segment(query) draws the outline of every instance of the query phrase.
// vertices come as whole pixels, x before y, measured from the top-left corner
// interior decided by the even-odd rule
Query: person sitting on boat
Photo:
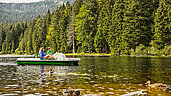
[[[44,47],[40,48],[39,53],[42,60],[47,59],[51,56],[50,55],[46,55],[44,52],[44,48],[42,48]]]
[[[50,51],[52,50],[51,47],[48,47],[47,55],[51,56],[50,57],[49,59],[54,59],[54,57],[52,55],[54,54]]]

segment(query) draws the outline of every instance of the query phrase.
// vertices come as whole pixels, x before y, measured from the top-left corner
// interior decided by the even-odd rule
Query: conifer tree
[[[2,45],[2,52],[4,55],[6,48],[5,40]]]
[[[15,51],[19,44],[19,37],[21,33],[20,23],[18,23],[14,25],[14,31],[13,35],[14,45],[14,51]]]
[[[139,24],[140,28],[140,37],[139,35],[140,39],[139,44],[142,44],[146,46],[147,47],[148,47],[151,40],[153,36],[153,30],[152,32],[154,25],[154,20],[155,14],[154,16],[155,11],[158,7],[158,0],[152,0],[154,1],[150,0],[139,0],[139,10],[138,14],[140,19],[139,20],[140,26]]]
[[[85,4],[81,6],[79,13],[76,17],[75,24],[76,28],[75,29],[77,37],[78,42],[77,43],[80,47],[82,51],[83,52],[87,52],[92,53],[90,52],[94,51],[94,45],[93,47],[94,41],[94,37],[96,33],[97,27],[97,8],[98,8],[96,0],[88,0]]]
[[[0,52],[2,49],[3,42],[5,38],[5,33],[3,29],[3,25],[1,23],[0,25]]]
[[[49,25],[48,32],[46,38],[46,46],[48,46],[52,47],[52,51],[57,52],[55,51],[59,52],[60,45],[59,34],[59,25],[58,27],[60,16],[58,7],[52,14],[51,20],[51,24]]]
[[[111,17],[112,17],[111,15],[112,11],[113,1],[111,0],[101,0],[97,3],[99,3],[98,6],[99,4],[99,9],[98,9],[99,11],[98,16],[97,29],[98,27],[97,32],[95,38],[96,40],[94,45],[95,45],[96,48],[100,43],[101,49],[100,47],[102,53],[103,52],[107,53],[108,45],[108,43],[107,43],[109,35],[108,35],[110,30],[109,30],[111,26]],[[98,45],[95,44],[99,43],[98,44]],[[98,34],[100,35],[97,35]]]
[[[111,53],[116,55],[120,55],[122,50],[123,50],[124,47],[122,43],[123,37],[123,32],[122,34],[123,30],[123,20],[124,8],[124,4],[123,0],[116,0],[113,6],[112,13],[112,21],[109,34],[108,37],[108,43],[110,47]]]
[[[42,39],[41,35],[43,35],[38,33],[41,33],[42,30],[41,27],[42,20],[39,15],[35,24],[34,29],[32,36],[32,44],[33,52],[36,53],[39,51],[40,45],[40,41],[41,43],[40,39]],[[41,47],[43,47],[42,45]]]
[[[79,14],[79,11],[81,7],[83,4],[83,0],[75,0],[75,1],[72,7],[73,7],[74,12],[75,14],[75,16]]]
[[[34,28],[35,22],[35,20],[33,20],[29,22],[28,27],[29,25],[28,30],[28,39],[26,47],[26,53],[28,54],[32,54],[33,49],[32,46],[32,36]]]
[[[8,30],[6,34],[5,41],[4,40],[6,48],[4,49],[6,49],[5,52],[6,53],[11,53],[11,43],[13,42],[11,42],[13,38],[13,36],[14,30],[12,25],[10,25]]]
[[[97,30],[94,41],[94,45],[96,49],[96,52],[101,52],[99,53],[103,52],[107,52],[107,38],[109,30],[110,22],[111,14],[109,13],[111,13],[109,9],[110,9],[111,5],[110,7],[110,2],[108,2],[109,0],[105,1],[100,1],[98,2],[99,8],[98,10],[100,11],[98,14],[97,29]]]
[[[72,7],[72,11],[70,20],[68,28],[67,38],[67,42],[68,50],[72,49],[74,54],[76,50],[76,47],[75,42],[76,44],[75,35],[75,25],[74,27],[76,15],[78,15],[80,8],[83,3],[83,1],[81,0],[75,0],[75,1]]]
[[[140,40],[141,33],[143,32],[142,28],[140,27],[144,24],[140,24],[142,23],[141,20],[142,20],[143,22],[144,18],[145,17],[141,16],[141,12],[142,12],[140,9],[140,3],[136,0],[129,1],[125,0],[124,7],[124,12],[123,21],[124,21],[123,25],[122,38],[121,36],[122,40],[122,43],[121,43],[124,47],[123,46],[124,51],[123,49],[122,54],[130,54],[130,50],[131,48],[135,49],[138,44],[139,44]]]
[[[171,12],[170,1],[164,0],[160,0],[159,6],[156,13],[155,22],[155,32],[154,36],[155,42],[158,46],[155,46],[159,49],[165,48],[163,47],[170,44],[171,44],[171,34],[170,36],[171,30],[170,31],[171,27]]]
[[[43,39],[45,39],[45,41],[41,43],[45,43],[44,44],[43,46],[47,46],[45,47],[50,46],[46,44],[48,44],[46,38],[47,33],[48,34],[50,23],[51,25],[51,14],[49,8],[48,11],[44,17],[43,20],[43,27],[42,25],[43,29],[44,33],[43,31],[44,34]],[[45,34],[46,34],[46,35],[45,36]]]
[[[48,11],[44,18],[46,25],[46,32],[48,32],[48,30],[51,20],[51,14],[49,8]]]
[[[11,52],[12,53],[14,53],[15,49],[14,40],[12,40]]]
[[[73,49],[73,53],[75,53],[75,30],[74,32],[75,26],[74,28],[75,20],[75,13],[73,9],[72,8],[72,13],[70,21],[68,26],[67,37],[67,42],[68,50],[69,50]]]
[[[59,21],[60,33],[60,39],[61,43],[60,52],[64,52],[63,53],[67,52],[67,36],[68,26],[71,14],[71,8],[69,3],[70,2],[66,3],[66,6],[60,6],[63,8],[60,8],[61,13],[61,17]]]

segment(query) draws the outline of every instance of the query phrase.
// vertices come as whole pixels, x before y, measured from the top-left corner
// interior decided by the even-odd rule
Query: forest
[[[171,56],[171,0],[76,0],[71,6],[68,1],[67,3],[62,5],[52,12],[51,12],[47,8],[47,12],[43,18],[39,14],[36,19],[31,19],[33,20],[14,23],[0,23],[0,54],[33,54],[38,53],[40,47],[52,47],[52,52],[71,53],[109,53],[113,55],[159,55],[157,56],[166,55]]]
[[[73,4],[74,0],[45,0],[43,1],[27,3],[2,3],[0,0],[0,23],[9,23],[14,22],[27,21],[37,18],[38,14],[41,16],[45,15],[47,11],[48,8],[50,11],[54,11],[57,7],[58,6],[62,5],[62,4],[67,2],[68,1],[72,4]]]

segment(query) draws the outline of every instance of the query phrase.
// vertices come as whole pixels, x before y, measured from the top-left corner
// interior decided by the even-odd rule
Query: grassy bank
[[[69,56],[111,56],[111,54],[99,53],[90,53],[92,54],[86,53],[74,53],[76,54],[71,53],[67,53],[64,55]]]

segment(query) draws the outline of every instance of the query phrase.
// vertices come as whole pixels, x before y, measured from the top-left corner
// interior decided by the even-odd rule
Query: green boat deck
[[[41,60],[38,58],[18,58],[17,60],[17,64],[22,65],[28,64],[31,65],[52,65],[67,66],[78,66],[78,61],[79,63],[80,59],[72,58],[74,59],[68,59],[68,58],[61,60]]]

